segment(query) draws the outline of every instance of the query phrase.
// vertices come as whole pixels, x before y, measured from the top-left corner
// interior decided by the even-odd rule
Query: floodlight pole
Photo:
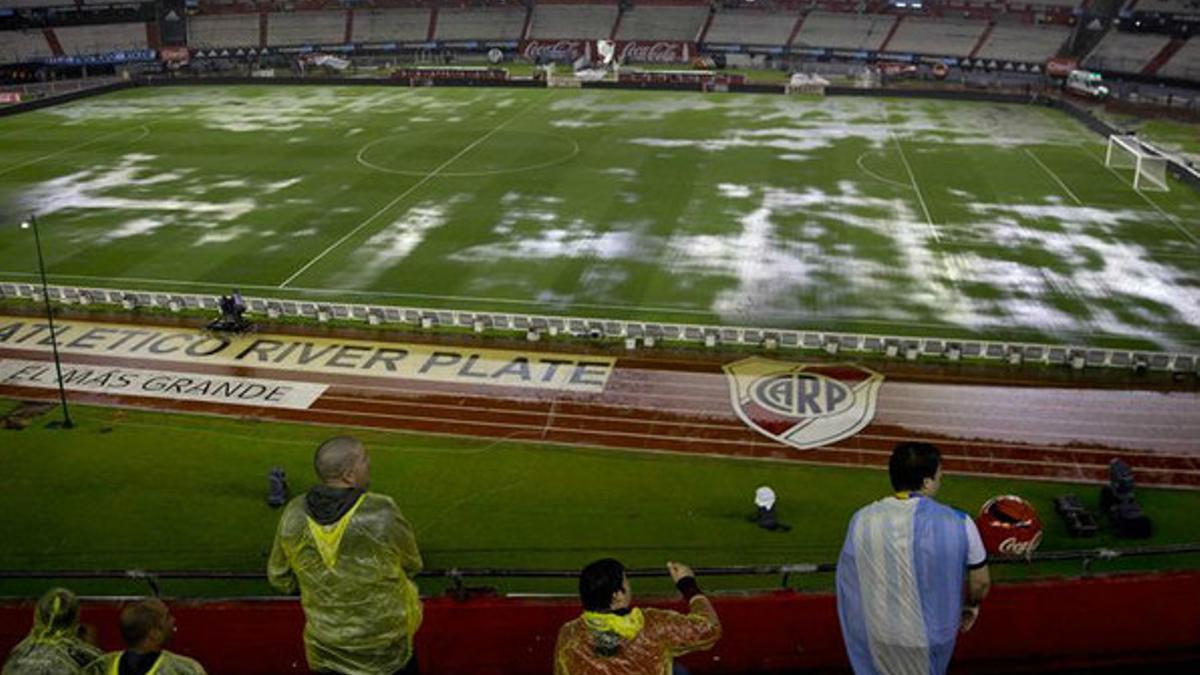
[[[21,224],[23,229],[32,228],[34,235],[46,314],[49,325],[51,343],[63,415],[61,428],[69,429],[74,426],[70,416],[63,379],[52,310],[48,293],[48,285],[36,214],[31,214],[29,220]]]

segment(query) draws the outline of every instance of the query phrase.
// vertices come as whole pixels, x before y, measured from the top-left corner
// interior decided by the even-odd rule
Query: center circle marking
[[[566,152],[552,159],[525,165],[477,171],[439,171],[436,175],[447,177],[476,177],[500,175],[529,171],[555,166],[571,160],[579,154],[580,148],[578,142],[567,136],[544,131],[499,131],[496,135],[500,136],[517,134],[543,137],[566,142],[570,147]],[[376,171],[389,174],[424,177],[430,174],[433,170],[412,170],[393,168],[371,161],[367,156],[372,149],[380,145],[411,134],[399,134],[387,136],[368,142],[359,149],[356,159],[359,164]],[[478,147],[487,147],[486,141]]]

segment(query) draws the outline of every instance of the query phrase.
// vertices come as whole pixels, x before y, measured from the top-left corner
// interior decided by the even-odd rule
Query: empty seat
[[[538,5],[535,10],[531,28],[531,37],[542,39],[608,39],[617,17],[618,9],[615,5]]]
[[[900,23],[893,38],[886,47],[887,52],[914,53],[964,57],[969,55],[988,26],[985,21],[947,18],[940,19],[916,17],[908,17]]]
[[[251,47],[259,47],[259,16],[255,14],[230,14],[226,15],[200,16],[191,18],[188,23],[188,42],[190,46],[202,48]]]
[[[710,11],[707,6],[673,7],[636,6],[623,14],[616,38],[623,40],[651,40],[696,41]]]
[[[64,52],[68,54],[100,54],[117,51],[147,49],[148,45],[145,23],[123,23],[116,24],[64,27],[56,27],[54,31]]]
[[[1158,35],[1123,33],[1115,30],[1109,32],[1085,59],[1083,64],[1092,69],[1132,73],[1140,73],[1145,67],[1169,42],[1169,37]]]
[[[843,14],[813,11],[807,16],[793,43],[793,47],[813,47],[858,50],[878,50],[885,39],[897,17],[886,15],[869,15]]]
[[[353,41],[367,43],[410,42],[427,40],[430,21],[430,9],[404,9],[402,10],[356,10],[354,18]]]
[[[709,43],[734,43],[738,44],[780,46],[785,45],[797,20],[798,14],[766,11],[742,10],[721,11],[716,15],[705,39]]]
[[[521,7],[509,8],[457,9],[443,9],[439,11],[436,29],[436,40],[494,40],[515,41],[520,39],[527,11]]]
[[[49,44],[42,30],[37,29],[25,31],[0,31],[0,63],[20,63],[33,61],[53,54]]]

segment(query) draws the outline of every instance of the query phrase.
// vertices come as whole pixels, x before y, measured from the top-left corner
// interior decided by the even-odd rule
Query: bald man
[[[192,659],[165,650],[175,631],[175,623],[166,605],[160,599],[150,598],[123,607],[120,617],[121,634],[127,646],[125,651],[107,653],[88,667],[88,672],[93,675],[206,675],[203,667]]]
[[[410,579],[423,568],[413,531],[391,497],[366,491],[370,477],[370,458],[366,447],[355,438],[340,435],[323,443],[316,452],[313,465],[320,484],[288,503],[282,514],[268,565],[268,577],[273,586],[286,594],[299,591],[306,618],[304,635],[308,665],[313,672],[346,675],[382,675],[419,673],[411,642],[423,616],[417,589]]]

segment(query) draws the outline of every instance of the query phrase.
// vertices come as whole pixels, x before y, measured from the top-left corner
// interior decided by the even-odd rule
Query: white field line
[[[559,399],[555,398],[551,400],[551,404],[540,436],[542,440],[545,440],[552,426],[554,425],[555,419],[556,405]]]
[[[0,175],[56,157],[60,155],[98,143],[112,136],[124,133],[128,133],[129,129],[124,129],[108,133],[79,144],[20,163],[0,169]],[[135,142],[143,138],[150,133],[147,125],[141,125],[137,128],[142,130],[143,134],[130,142]]]
[[[913,189],[917,196],[931,233],[936,243],[940,241],[940,236],[936,226],[933,221],[931,215],[907,157],[897,136],[889,127],[889,134],[892,138],[899,152],[900,157],[904,165],[910,179]]]
[[[1083,205],[1083,203],[1077,196],[1065,183],[1062,179],[1037,157],[1033,152],[1026,148],[1022,150],[1056,182],[1077,205]]]
[[[863,162],[867,155],[875,151],[868,150],[859,155],[856,160],[856,164],[860,170],[878,181],[908,190],[912,189],[911,185],[890,179],[881,175],[866,167]]]
[[[1193,246],[1200,248],[1200,239],[1186,229],[1179,223],[1177,218],[1163,209],[1140,190],[1131,186],[1132,190],[1148,204],[1161,214],[1165,220],[1175,227],[1179,232],[1192,242]],[[1078,146],[1082,152],[1090,157],[1102,166],[1123,183],[1127,180],[1120,174],[1110,167],[1102,160],[1081,144]]]
[[[298,277],[314,265],[393,207],[432,179],[460,158],[490,138],[506,126],[520,118],[541,101],[536,101],[471,143],[427,174],[417,182],[386,204],[380,209],[298,269],[280,284],[277,288],[285,288]]]

